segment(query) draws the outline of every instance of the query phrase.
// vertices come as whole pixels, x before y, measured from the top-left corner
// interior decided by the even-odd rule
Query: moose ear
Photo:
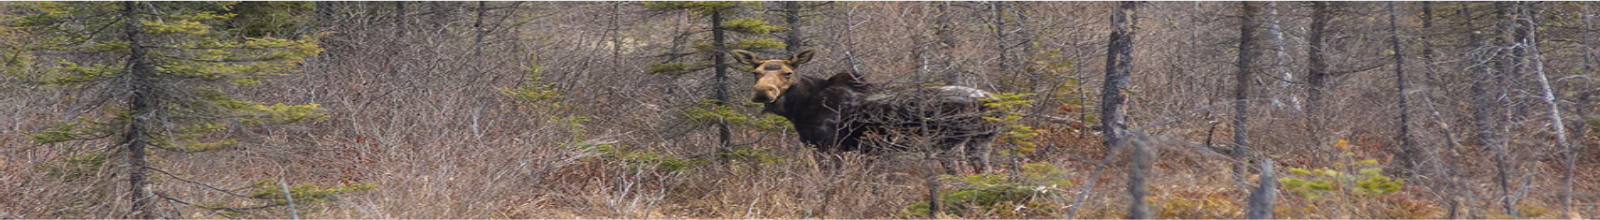
[[[791,66],[797,67],[809,61],[814,57],[815,51],[811,49],[807,49],[797,53],[791,58],[788,61]]]
[[[752,66],[752,67],[761,65],[761,63],[755,54],[751,52],[743,50],[733,50],[729,52],[735,60],[743,64]]]

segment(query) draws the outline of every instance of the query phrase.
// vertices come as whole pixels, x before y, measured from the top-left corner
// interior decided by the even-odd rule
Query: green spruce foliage
[[[1035,100],[1025,99],[1032,94],[1006,93],[996,94],[984,104],[992,109],[989,115],[983,118],[986,120],[998,122],[1007,127],[1002,130],[1007,131],[1001,136],[1001,140],[1016,147],[1000,153],[1009,156],[1020,156],[1029,154],[1037,150],[1037,144],[1030,141],[1039,135],[1039,131],[1030,126],[1023,124],[1022,120],[1026,115],[1021,111],[1033,104]]]
[[[309,1],[244,1],[234,5],[226,12],[238,14],[227,20],[225,28],[249,37],[271,37],[297,39],[306,35],[306,30],[314,24],[312,19],[315,7],[314,3]]]
[[[666,61],[652,63],[647,73],[680,76],[715,67],[710,60],[713,55],[733,50],[763,51],[783,48],[786,44],[773,39],[759,37],[774,32],[786,31],[786,28],[775,26],[764,20],[746,16],[754,16],[747,11],[761,7],[761,2],[732,2],[728,1],[684,2],[668,1],[670,2],[642,2],[648,8],[661,11],[685,11],[700,16],[710,22],[720,23],[720,25],[702,29],[683,32],[679,39],[690,39],[686,46],[694,51],[671,51]],[[714,31],[724,31],[729,34],[724,42],[716,42],[713,35]],[[714,12],[721,14],[722,21],[710,21]],[[725,44],[724,48],[716,48],[718,43]],[[680,60],[687,57],[694,59]]]
[[[1021,166],[1020,173],[1007,173],[978,174],[963,176],[942,175],[941,178],[955,183],[954,189],[940,190],[940,203],[941,211],[945,214],[962,214],[974,211],[995,214],[1004,218],[1026,218],[1042,216],[1048,216],[1056,210],[1046,200],[1063,192],[1063,188],[1073,185],[1068,179],[1071,174],[1048,163],[1028,163]],[[929,209],[929,203],[925,201],[909,205],[900,211],[906,216],[927,216]]]
[[[325,119],[317,104],[265,103],[239,99],[225,91],[230,88],[255,85],[275,77],[298,73],[304,60],[321,52],[316,35],[281,36],[301,32],[300,21],[278,19],[309,12],[310,7],[266,7],[258,3],[218,2],[22,2],[6,5],[13,13],[0,16],[0,35],[12,39],[0,51],[5,57],[3,76],[49,88],[76,91],[61,101],[85,106],[82,111],[68,113],[75,116],[31,135],[33,142],[79,153],[40,168],[62,178],[92,178],[108,160],[123,166],[134,191],[128,194],[134,208],[128,216],[138,218],[155,217],[156,198],[140,195],[169,195],[157,192],[144,192],[144,185],[161,184],[169,179],[146,174],[146,170],[158,170],[164,153],[214,151],[243,147],[241,141],[213,134],[239,128]],[[325,190],[308,184],[294,187],[309,203],[333,194],[368,189],[372,186],[334,187]],[[305,6],[309,3],[268,3]]]
[[[728,112],[741,112],[731,108],[738,108],[742,106],[728,104],[733,100],[729,95],[730,79],[729,68],[748,70],[748,66],[738,64],[728,57],[728,52],[734,50],[760,51],[781,48],[787,45],[775,40],[759,37],[785,28],[769,25],[766,21],[751,17],[750,8],[760,8],[760,2],[742,2],[709,1],[705,2],[642,2],[647,7],[658,12],[686,12],[704,19],[708,25],[696,27],[681,31],[674,38],[674,43],[665,54],[666,59],[659,62],[652,62],[646,73],[666,75],[677,77],[690,76],[709,68],[712,73],[709,84],[711,92],[710,98],[716,106],[709,108],[697,108],[700,112],[691,111],[686,113],[692,118],[698,116],[720,117],[713,120],[718,136],[719,143],[717,147],[722,162],[726,162],[733,158],[727,155],[733,155],[731,126],[728,119],[739,119],[720,116],[732,116]]]

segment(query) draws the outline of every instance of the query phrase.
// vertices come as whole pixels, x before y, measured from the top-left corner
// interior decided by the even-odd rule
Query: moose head
[[[762,103],[771,103],[775,101],[796,82],[796,68],[812,59],[815,51],[808,49],[799,52],[787,59],[777,59],[767,60],[758,58],[753,52],[742,50],[729,51],[735,59],[742,64],[749,65],[753,69],[752,74],[758,77],[753,87],[754,95],[751,101]]]

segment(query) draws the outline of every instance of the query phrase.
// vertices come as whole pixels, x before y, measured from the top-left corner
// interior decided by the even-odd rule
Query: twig
[[[248,207],[232,208],[234,207],[196,207],[213,211],[226,211],[238,213],[244,213],[245,211],[261,209],[274,207],[284,205],[282,204],[267,204],[267,205]],[[187,206],[196,206],[194,203],[171,197],[157,193],[156,195],[170,201],[186,205]],[[238,219],[234,217],[227,215],[222,216],[232,219]]]
[[[1086,198],[1088,194],[1093,188],[1097,182],[1099,176],[1101,176],[1107,164],[1122,150],[1123,146],[1120,145],[1113,148],[1111,152],[1104,157],[1101,162],[1097,164],[1094,173],[1087,178],[1084,189],[1079,192],[1071,208],[1070,208],[1066,219],[1073,219],[1076,215],[1083,202]]]
[[[283,190],[284,196],[286,200],[286,203],[293,219],[298,220],[300,219],[294,205],[291,193],[287,184],[283,181],[279,181],[281,189]]]
[[[185,179],[180,177],[176,175],[163,170],[147,166],[146,169],[153,170],[166,175],[177,180],[197,185],[227,194],[234,196],[243,197],[249,198],[250,196],[239,194],[232,191],[223,189],[204,183],[196,181]]]
[[[1071,219],[1075,217],[1078,211],[1088,194],[1094,187],[1098,179],[1103,173],[1107,164],[1113,160],[1115,155],[1122,150],[1125,146],[1116,146],[1095,166],[1095,170],[1087,179],[1084,189],[1079,192],[1066,218]],[[1136,138],[1145,136],[1143,131],[1147,129],[1159,126],[1176,120],[1183,117],[1204,111],[1208,111],[1213,108],[1232,104],[1236,102],[1243,102],[1264,100],[1266,99],[1247,99],[1243,100],[1234,100],[1210,105],[1199,108],[1180,114],[1164,118],[1153,123],[1128,131],[1131,136]]]

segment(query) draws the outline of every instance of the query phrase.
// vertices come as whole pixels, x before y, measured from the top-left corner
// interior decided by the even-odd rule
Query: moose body
[[[829,153],[852,151],[874,154],[887,150],[928,148],[940,150],[963,149],[969,161],[981,170],[987,163],[987,147],[997,136],[1001,126],[983,117],[991,113],[985,104],[991,95],[981,90],[956,86],[932,87],[893,91],[886,91],[860,81],[851,73],[838,73],[827,79],[796,74],[794,69],[812,58],[813,52],[807,49],[786,60],[761,60],[748,51],[736,50],[731,53],[742,63],[753,67],[757,80],[752,101],[765,103],[764,111],[788,118],[798,132],[802,142]]]

